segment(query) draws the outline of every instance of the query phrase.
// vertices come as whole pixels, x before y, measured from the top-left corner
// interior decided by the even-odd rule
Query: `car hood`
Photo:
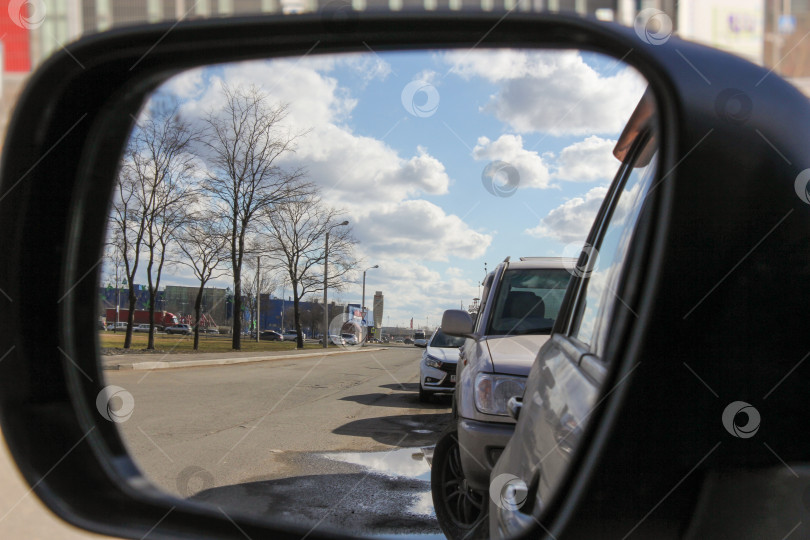
[[[550,339],[550,335],[522,335],[518,336],[501,336],[489,337],[486,341],[494,371],[500,373],[527,376],[540,348]]]
[[[450,348],[426,347],[426,353],[442,362],[451,363],[451,362],[456,363],[458,362],[459,354],[459,348]]]

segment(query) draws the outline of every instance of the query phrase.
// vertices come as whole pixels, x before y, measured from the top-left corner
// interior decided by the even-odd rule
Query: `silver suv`
[[[474,321],[468,312],[461,310],[446,310],[441,325],[445,334],[467,338],[460,350],[453,403],[454,421],[439,441],[434,451],[431,482],[436,515],[443,530],[449,538],[463,537],[480,523],[485,513],[490,472],[514,431],[515,422],[507,409],[510,398],[523,395],[527,375],[541,347],[549,338],[577,260],[546,257],[532,257],[513,262],[508,258],[486,277],[480,308]]]

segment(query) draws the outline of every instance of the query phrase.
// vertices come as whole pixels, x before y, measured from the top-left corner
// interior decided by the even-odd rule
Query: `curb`
[[[216,366],[259,362],[277,360],[316,357],[387,350],[386,346],[373,348],[363,347],[356,350],[330,351],[326,352],[293,354],[252,357],[221,358],[213,359],[170,361],[150,361],[127,364],[114,364],[102,366],[102,370],[118,370],[122,371],[137,370],[147,370],[168,369],[188,367]]]

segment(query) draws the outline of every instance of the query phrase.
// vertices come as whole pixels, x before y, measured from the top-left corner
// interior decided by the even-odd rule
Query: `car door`
[[[520,418],[515,433],[495,467],[490,478],[490,533],[495,538],[513,537],[532,526],[548,503],[569,467],[589,417],[597,404],[608,367],[604,354],[606,342],[610,336],[610,326],[617,309],[631,310],[629,306],[619,295],[618,286],[637,223],[654,175],[655,159],[650,159],[655,143],[649,131],[638,136],[629,155],[618,171],[602,205],[577,266],[569,269],[574,275],[552,338],[541,349],[529,375],[523,399],[512,408]]]

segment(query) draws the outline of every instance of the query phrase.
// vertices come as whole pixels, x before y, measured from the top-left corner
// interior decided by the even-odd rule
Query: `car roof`
[[[574,258],[558,257],[522,257],[517,261],[509,261],[508,265],[508,269],[535,269],[550,268],[561,269],[572,268],[578,260]]]

